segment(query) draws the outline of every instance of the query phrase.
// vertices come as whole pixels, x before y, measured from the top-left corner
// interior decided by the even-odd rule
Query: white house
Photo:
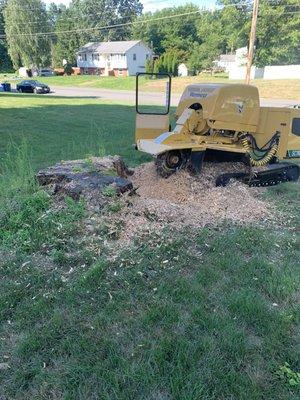
[[[152,57],[152,50],[140,40],[134,41],[122,41],[98,42],[88,43],[77,51],[77,66],[80,67],[81,74],[97,74],[107,76],[123,76],[134,75],[138,72],[145,72],[145,67],[146,61]]]
[[[214,61],[214,65],[217,67],[224,69],[227,72],[229,72],[231,68],[235,63],[235,54],[221,54],[218,59]]]

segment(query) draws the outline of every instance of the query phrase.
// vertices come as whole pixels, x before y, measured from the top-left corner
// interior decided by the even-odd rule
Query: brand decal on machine
[[[190,95],[192,97],[199,97],[203,98],[207,97],[208,93],[207,93],[191,92]]]

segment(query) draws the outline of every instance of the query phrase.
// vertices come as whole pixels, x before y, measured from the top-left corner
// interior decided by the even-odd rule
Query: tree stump
[[[132,182],[127,178],[134,173],[126,165],[120,156],[109,156],[105,157],[93,157],[83,160],[63,161],[52,166],[39,171],[36,175],[36,179],[40,185],[53,185],[53,194],[60,194],[67,195],[77,200],[82,196],[88,195],[90,197],[91,193],[98,194],[107,186],[113,186],[118,194],[133,190]]]

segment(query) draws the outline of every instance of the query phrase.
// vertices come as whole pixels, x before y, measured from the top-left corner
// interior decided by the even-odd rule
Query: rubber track
[[[251,187],[258,187],[273,186],[283,182],[298,181],[300,174],[300,168],[297,164],[287,163],[279,163],[275,164],[269,165],[267,169],[263,171],[259,171],[253,170],[253,176],[251,177],[246,173],[228,173],[219,175],[216,180],[216,186],[225,186],[229,183],[231,179],[236,179],[246,184]]]

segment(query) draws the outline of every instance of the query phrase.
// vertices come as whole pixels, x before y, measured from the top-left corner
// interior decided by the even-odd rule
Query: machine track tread
[[[298,181],[300,174],[300,168],[297,164],[287,163],[278,163],[269,165],[267,169],[262,171],[252,170],[253,173],[250,175],[246,173],[228,173],[219,175],[216,180],[216,186],[225,186],[229,183],[231,179],[236,179],[246,184],[251,187],[258,187],[273,186],[285,182]]]

